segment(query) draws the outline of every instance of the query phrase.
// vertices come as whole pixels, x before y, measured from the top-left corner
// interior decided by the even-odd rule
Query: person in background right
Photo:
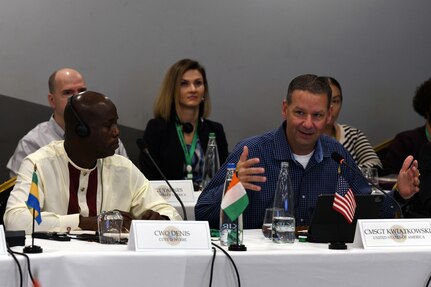
[[[431,78],[421,84],[416,90],[413,100],[413,107],[416,112],[425,119],[425,124],[414,129],[401,132],[397,134],[389,147],[385,157],[382,161],[384,170],[395,174],[397,169],[402,163],[402,157],[407,154],[411,154],[418,159],[418,164],[421,171],[420,180],[420,192],[412,197],[403,207],[404,216],[408,218],[427,218],[431,217],[431,127]]]
[[[412,218],[431,218],[431,142],[426,142],[428,143],[423,144],[421,148],[419,153],[418,164],[421,169],[419,189],[421,189],[419,193],[414,195],[409,201],[403,208],[403,212],[405,217]]]
[[[384,170],[390,173],[397,173],[401,166],[406,155],[413,155],[414,158],[419,158],[420,151],[423,145],[431,141],[431,78],[423,82],[417,89],[413,101],[413,107],[416,112],[425,119],[425,124],[414,129],[401,132],[396,135],[389,147],[385,157],[382,161]]]
[[[349,152],[359,167],[375,167],[382,168],[382,163],[367,138],[362,131],[354,127],[344,124],[340,124],[336,122],[340,113],[343,100],[343,98],[341,86],[337,80],[331,77],[327,77],[327,79],[332,91],[332,98],[331,102],[332,108],[332,117],[330,121],[326,126],[324,132],[325,134],[334,138],[344,146]],[[401,161],[401,163],[405,158],[405,156]]]

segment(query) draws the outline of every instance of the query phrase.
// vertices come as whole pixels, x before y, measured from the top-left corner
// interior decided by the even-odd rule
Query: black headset
[[[183,123],[183,121],[182,123],[177,115],[175,117],[175,122],[182,127],[183,132],[184,132],[188,134],[192,132],[193,132],[194,128],[192,124],[188,122]]]
[[[189,133],[193,132],[194,128],[192,124],[188,122],[184,123],[179,122],[179,123],[182,127],[182,129],[185,133],[189,134]]]
[[[78,122],[75,124],[75,128],[74,129],[76,134],[80,137],[85,137],[89,136],[90,132],[90,130],[86,123],[81,119],[79,115],[75,109],[73,102],[76,95],[71,95],[68,100],[70,104],[71,109],[74,115],[74,116]]]

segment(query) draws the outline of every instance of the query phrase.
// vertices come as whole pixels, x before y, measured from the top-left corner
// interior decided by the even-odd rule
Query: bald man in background
[[[48,101],[53,110],[53,114],[48,121],[39,124],[25,135],[18,143],[14,153],[7,163],[7,167],[9,170],[10,177],[16,176],[23,159],[28,155],[55,140],[64,140],[64,111],[67,101],[70,96],[87,90],[86,84],[82,75],[76,70],[68,68],[63,68],[54,72],[49,78],[48,84],[49,88]],[[127,157],[126,149],[120,140],[119,147],[114,153]]]

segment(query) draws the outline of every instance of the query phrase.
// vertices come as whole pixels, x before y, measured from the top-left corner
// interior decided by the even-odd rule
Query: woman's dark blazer
[[[167,122],[164,119],[156,118],[149,121],[143,135],[143,142],[158,165],[169,181],[172,180],[184,179],[183,168],[185,161],[185,156],[178,137],[174,120]],[[205,119],[201,119],[198,125],[198,134],[201,145],[205,153],[207,146],[209,137],[209,133],[213,132],[216,136],[217,145],[219,153],[220,164],[223,164],[228,155],[228,146],[223,126],[219,123]],[[139,160],[140,169],[149,180],[161,180],[163,179],[151,161],[145,153],[141,150]]]

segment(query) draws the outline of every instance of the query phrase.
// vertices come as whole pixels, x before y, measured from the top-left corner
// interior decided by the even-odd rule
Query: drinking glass
[[[262,232],[265,238],[271,239],[272,237],[272,225],[273,217],[276,216],[280,216],[282,209],[278,208],[266,208],[265,211],[264,220],[263,218]]]
[[[123,224],[123,217],[119,211],[103,211],[98,217],[98,224],[99,242],[103,244],[115,244],[120,243],[122,226]]]
[[[369,167],[362,167],[361,169],[362,173],[367,180],[376,186],[380,185],[379,184],[378,176],[378,172],[377,168]],[[380,191],[375,187],[371,185],[372,191],[372,193],[380,193]]]

